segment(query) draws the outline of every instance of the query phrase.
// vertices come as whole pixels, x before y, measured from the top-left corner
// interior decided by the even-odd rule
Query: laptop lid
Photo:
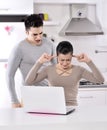
[[[43,87],[39,86],[23,86],[22,88],[21,86],[21,90],[23,105],[23,107],[26,112],[45,113],[43,114],[47,113],[48,114],[66,114],[70,113],[74,111],[74,108],[73,107],[69,108],[69,111],[67,112],[65,100],[64,89],[63,87],[59,87],[53,86],[49,87],[47,86]]]

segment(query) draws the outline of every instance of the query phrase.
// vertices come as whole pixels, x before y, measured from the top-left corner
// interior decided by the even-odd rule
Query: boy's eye
[[[42,32],[38,34],[33,34],[33,36],[42,35],[44,33]]]
[[[37,34],[33,34],[33,36],[37,36]]]

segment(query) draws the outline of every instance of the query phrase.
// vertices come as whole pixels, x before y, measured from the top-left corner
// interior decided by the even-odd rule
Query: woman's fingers
[[[86,55],[86,54],[82,53],[78,55],[73,55],[74,58],[77,58],[78,61],[83,62],[90,62],[91,59]]]
[[[73,57],[78,59],[78,60],[83,58],[83,55],[72,55]]]

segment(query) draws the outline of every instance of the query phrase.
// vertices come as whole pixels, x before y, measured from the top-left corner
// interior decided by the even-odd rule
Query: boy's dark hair
[[[24,21],[26,31],[27,30],[31,29],[29,28],[32,27],[39,27],[43,26],[43,21],[41,17],[40,18],[39,14],[33,14],[26,16],[26,17]]]
[[[61,42],[57,45],[56,50],[57,56],[60,54],[64,54],[64,55],[69,53],[73,54],[73,47],[71,43],[67,41],[63,41]]]

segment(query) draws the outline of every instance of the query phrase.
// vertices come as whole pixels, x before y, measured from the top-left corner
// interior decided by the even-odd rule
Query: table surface
[[[26,130],[30,130],[32,126],[32,130],[36,128],[38,128],[38,130],[45,130],[49,129],[53,130],[57,129],[56,130],[60,129],[63,130],[71,130],[71,128],[75,128],[72,130],[86,130],[91,129],[95,127],[96,128],[97,126],[97,130],[103,130],[107,130],[107,106],[96,106],[91,107],[92,106],[88,107],[77,107],[75,111],[72,113],[68,115],[58,115],[40,114],[31,114],[24,112],[23,108],[16,108],[18,109],[10,108],[6,108],[0,109],[0,127],[2,127],[4,126],[8,128],[13,129],[12,128],[16,130],[20,128],[25,128]],[[102,127],[103,127],[105,128],[102,129]]]

